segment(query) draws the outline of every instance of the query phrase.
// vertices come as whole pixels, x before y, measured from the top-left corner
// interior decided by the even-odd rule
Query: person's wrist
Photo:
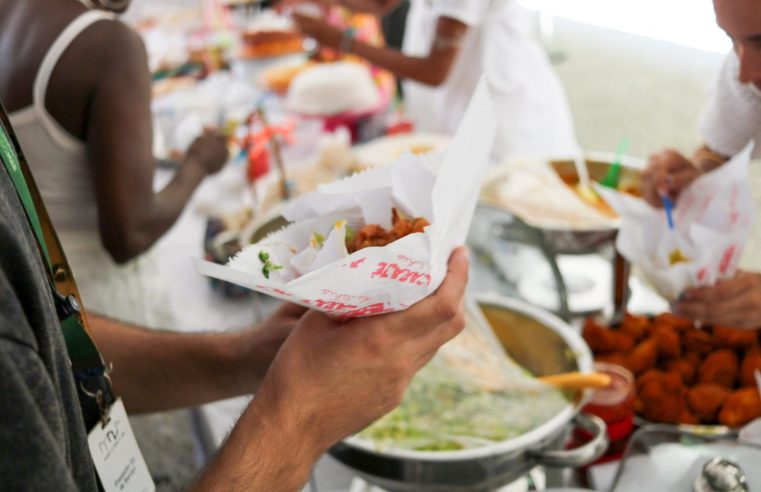
[[[339,44],[339,54],[350,54],[353,46],[354,40],[356,36],[356,31],[353,27],[349,27],[343,31]]]
[[[728,160],[725,156],[713,151],[705,145],[696,151],[692,161],[699,173],[703,174],[704,173],[709,172],[721,166]]]
[[[228,336],[226,342],[225,359],[236,375],[235,380],[239,393],[254,393],[259,386],[285,338],[279,334],[258,326]]]
[[[207,168],[202,161],[192,156],[187,156],[184,161],[180,169],[180,172],[183,177],[194,182],[200,182],[208,173]]]
[[[303,403],[299,405],[298,400],[281,394],[274,394],[266,388],[257,393],[246,412],[251,420],[262,431],[264,440],[270,438],[266,436],[273,436],[282,447],[283,452],[289,454],[296,453],[293,457],[296,464],[308,464],[307,471],[311,468],[311,464],[317,461],[333,443],[326,443],[321,431],[321,426],[317,425],[310,413],[303,408]]]

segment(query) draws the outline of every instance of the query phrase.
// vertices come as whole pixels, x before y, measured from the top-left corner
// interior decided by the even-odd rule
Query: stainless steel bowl
[[[485,492],[502,486],[515,480],[537,465],[556,467],[576,467],[589,463],[601,455],[607,447],[605,424],[596,417],[578,413],[588,397],[587,392],[577,392],[557,415],[540,426],[518,437],[479,448],[455,451],[442,451],[376,450],[371,442],[355,437],[347,439],[332,448],[330,454],[367,481],[391,492]],[[478,303],[501,343],[516,361],[538,376],[571,371],[591,371],[593,366],[591,351],[575,330],[556,317],[521,301],[491,295],[478,298]],[[562,444],[567,432],[574,427],[583,428],[595,436],[589,443],[573,450],[562,450]]]
[[[571,225],[566,226],[540,227],[531,225],[528,217],[513,216],[509,209],[509,205],[500,204],[494,195],[495,186],[505,175],[497,168],[492,180],[485,183],[481,195],[480,206],[502,211],[513,219],[505,221],[505,226],[500,234],[503,238],[515,241],[537,244],[554,255],[563,254],[587,254],[595,252],[604,246],[612,244],[617,234],[617,227],[577,228]],[[612,165],[615,156],[606,153],[594,152],[585,155],[590,180],[599,182],[605,177]],[[620,187],[633,190],[639,190],[643,161],[631,158],[623,158],[620,176]],[[557,159],[555,160],[545,160],[562,180],[571,185],[578,183],[579,179],[573,159]],[[509,163],[504,169],[510,169]]]

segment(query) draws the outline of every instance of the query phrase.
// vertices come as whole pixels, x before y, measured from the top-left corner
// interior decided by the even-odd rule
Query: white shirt
[[[577,147],[569,108],[564,92],[541,47],[533,40],[525,11],[512,0],[411,0],[402,52],[411,56],[425,56],[429,53],[435,37],[436,24],[439,17],[447,17],[461,22],[469,26],[448,77],[440,87],[432,87],[410,81],[404,83],[406,107],[418,130],[453,134],[481,75],[487,73],[499,119],[498,133],[493,154],[495,158],[532,155],[566,155],[574,153]]]
[[[741,151],[752,140],[756,140],[757,144],[753,152],[753,159],[761,158],[761,108],[761,91],[752,84],[743,84],[738,80],[739,70],[739,59],[734,51],[727,55],[718,78],[712,89],[708,102],[701,116],[699,126],[706,145],[714,151],[725,156],[731,157]]]

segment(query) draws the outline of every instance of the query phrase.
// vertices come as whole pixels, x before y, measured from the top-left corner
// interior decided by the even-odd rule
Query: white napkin
[[[748,182],[748,166],[753,146],[752,142],[743,151],[719,168],[699,178],[682,192],[674,210],[675,231],[669,230],[665,212],[654,208],[641,199],[599,186],[595,187],[623,219],[617,242],[617,248],[629,261],[638,266],[661,295],[672,301],[687,288],[712,285],[718,281],[734,276],[755,216],[754,202]],[[676,248],[690,261],[670,265],[669,256]]]
[[[414,156],[408,153],[389,167],[370,170],[330,184],[320,186],[316,192],[304,196],[286,209],[283,215],[294,224],[245,249],[225,266],[199,260],[195,264],[202,274],[241,285],[292,302],[314,308],[338,317],[350,318],[403,310],[435,291],[445,276],[448,258],[455,247],[464,243],[487,167],[496,131],[496,118],[486,83],[483,79],[476,90],[450,147],[443,153]],[[384,247],[365,248],[350,255],[346,252],[344,240],[347,226],[357,231],[361,225],[375,223],[387,228],[391,225],[392,206],[411,217],[424,217],[432,224],[422,233],[411,234]],[[270,263],[282,268],[271,271],[267,279],[263,272],[262,251],[267,255]],[[322,248],[313,248],[316,238],[322,239]]]

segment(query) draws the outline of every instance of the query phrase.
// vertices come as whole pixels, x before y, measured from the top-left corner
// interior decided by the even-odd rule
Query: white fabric
[[[734,51],[727,55],[718,78],[712,90],[707,104],[702,114],[699,125],[705,144],[714,151],[729,157],[733,156],[742,150],[752,140],[761,143],[761,91],[752,84],[743,84],[738,80],[739,70],[739,59]],[[756,159],[761,157],[761,145],[756,145],[753,152],[752,157]]]
[[[435,35],[437,19],[442,16],[455,19],[469,26],[449,75],[441,86],[432,87],[410,81],[404,83],[406,107],[418,130],[453,134],[481,74],[487,74],[498,115],[498,131],[493,156],[498,159],[536,155],[568,155],[576,152],[577,147],[570,110],[562,87],[541,47],[532,39],[526,12],[513,0],[412,0],[407,22],[403,51],[410,56],[426,56],[430,51]]]
[[[57,38],[42,61],[34,82],[32,105],[10,115],[10,119],[75,276],[86,308],[111,317],[151,327],[168,327],[172,320],[169,308],[168,291],[156,273],[156,265],[151,253],[145,254],[122,266],[116,264],[102,246],[98,226],[98,213],[93,180],[87,160],[85,144],[62,128],[48,112],[45,106],[46,93],[50,77],[59,59],[74,39],[95,22],[115,19],[112,14],[101,11],[88,11],[70,23]]]

